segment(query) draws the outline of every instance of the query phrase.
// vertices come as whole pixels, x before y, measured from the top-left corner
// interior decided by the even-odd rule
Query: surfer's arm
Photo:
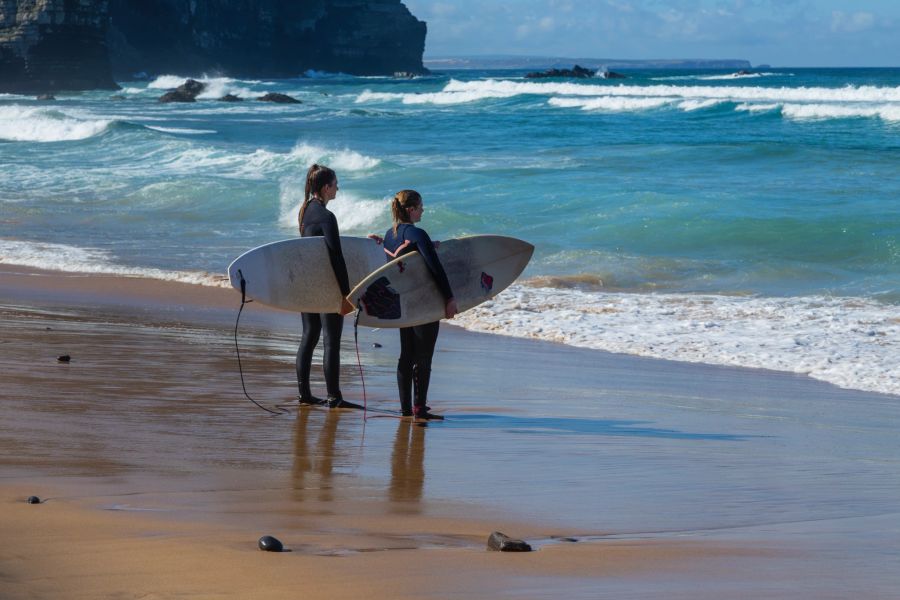
[[[446,301],[453,300],[453,293],[448,278],[437,254],[433,243],[427,233],[419,228],[415,228],[414,231],[410,231],[410,240],[415,244],[427,267],[433,276],[438,287],[442,293]]]
[[[349,280],[346,265],[341,246],[339,232],[336,219],[333,214],[322,224],[323,233],[331,264],[334,272],[342,295],[346,296],[350,293]]]

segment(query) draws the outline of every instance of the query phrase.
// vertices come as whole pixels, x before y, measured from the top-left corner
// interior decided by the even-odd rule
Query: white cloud
[[[871,29],[875,23],[875,18],[873,14],[868,12],[859,12],[848,14],[841,11],[833,11],[831,28],[833,32],[840,32],[855,33]]]

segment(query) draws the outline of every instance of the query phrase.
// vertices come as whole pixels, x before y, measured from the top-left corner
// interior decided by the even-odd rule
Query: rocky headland
[[[238,77],[295,77],[310,69],[359,75],[390,75],[396,72],[427,73],[422,62],[427,24],[415,18],[400,0],[253,0],[77,0],[0,0],[0,92],[39,93],[67,90],[116,89],[115,80],[130,80],[137,74],[206,73]]]

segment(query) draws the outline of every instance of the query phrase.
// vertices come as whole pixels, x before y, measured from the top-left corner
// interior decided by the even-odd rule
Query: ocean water
[[[470,329],[667,359],[765,368],[801,373],[845,387],[900,395],[900,69],[778,69],[742,77],[721,71],[633,71],[626,80],[525,80],[521,71],[455,71],[409,80],[325,75],[273,81],[201,77],[209,89],[194,104],[159,104],[157,98],[189,74],[170,74],[151,81],[121,82],[122,91],[60,94],[54,102],[0,94],[0,262],[57,270],[113,273],[221,286],[230,260],[253,246],[294,236],[305,171],[312,162],[326,163],[338,172],[341,190],[331,206],[346,236],[384,231],[390,223],[388,200],[398,189],[417,188],[426,200],[423,225],[437,240],[482,232],[511,235],[533,242],[537,251],[522,280],[491,302],[456,318]],[[303,104],[279,105],[254,100],[269,91],[291,94]],[[226,92],[246,99],[238,104],[217,101]]]

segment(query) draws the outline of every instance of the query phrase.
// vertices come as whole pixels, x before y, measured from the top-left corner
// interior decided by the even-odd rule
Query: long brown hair
[[[331,169],[323,165],[313,164],[309,169],[307,173],[304,198],[298,217],[298,227],[302,236],[304,226],[303,221],[304,214],[309,202],[312,197],[318,197],[324,187],[335,181],[336,177],[336,173]]]
[[[398,228],[400,223],[410,223],[409,210],[421,205],[422,199],[420,194],[414,190],[400,190],[394,197],[391,204],[391,210],[393,222],[393,231],[396,237]]]

